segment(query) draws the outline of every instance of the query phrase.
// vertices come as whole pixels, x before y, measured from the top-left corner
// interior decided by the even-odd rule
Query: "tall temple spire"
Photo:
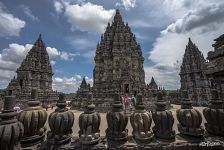
[[[52,87],[52,78],[53,74],[51,65],[47,51],[44,43],[40,34],[33,46],[28,53],[25,58],[22,62],[20,66],[17,70],[17,76],[16,81],[19,86],[19,87],[16,92],[15,92],[15,88],[11,91],[12,87],[10,83],[8,87],[7,88],[8,90],[13,92],[18,94],[18,96],[20,92],[20,97],[24,97],[26,98],[30,97],[29,92],[30,94],[32,89],[36,89],[41,93],[42,97],[48,96],[52,98],[51,100],[55,99],[57,97],[55,93],[53,92]],[[52,93],[52,97],[48,95]]]
[[[109,92],[117,91],[120,93],[130,93],[132,94],[137,93],[137,89],[143,89],[145,86],[145,73],[143,68],[143,64],[144,60],[142,54],[140,45],[136,41],[136,39],[129,26],[125,24],[120,13],[118,9],[117,9],[115,14],[111,26],[109,23],[105,32],[101,38],[99,45],[97,45],[96,54],[94,59],[96,64],[94,69],[93,76],[94,80],[93,85],[94,90],[104,91],[105,93]],[[94,93],[97,94],[101,93]]]
[[[181,86],[181,90],[186,90],[190,91],[189,94],[190,94],[195,105],[203,105],[207,104],[209,97],[209,92],[210,92],[209,88],[209,84],[204,72],[206,68],[206,61],[204,58],[202,53],[198,48],[191,40],[189,37],[189,40],[185,50],[185,52],[180,70]]]

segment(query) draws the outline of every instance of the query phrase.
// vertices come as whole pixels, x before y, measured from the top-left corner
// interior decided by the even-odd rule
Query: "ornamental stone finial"
[[[126,128],[128,122],[128,118],[125,114],[123,110],[123,107],[121,103],[120,95],[116,93],[115,95],[114,93],[114,103],[110,112],[108,112],[106,116],[108,127],[106,130],[106,136],[108,140],[115,141],[125,141],[127,140],[128,130]]]
[[[93,104],[89,104],[86,109],[84,113],[82,113],[79,117],[79,122],[80,132],[79,130],[80,143],[83,145],[90,145],[97,144],[99,142],[100,138],[100,132],[99,128],[100,126],[101,118],[99,113],[95,111],[95,105]]]
[[[206,107],[203,111],[204,116],[207,121],[207,123],[205,123],[205,127],[208,133],[211,134],[219,136],[223,136],[224,138],[224,127],[223,123],[224,117],[224,108],[223,110],[222,106],[224,102],[223,101],[219,99],[218,91],[216,89],[212,89],[211,92],[212,97],[209,105],[207,109]]]
[[[0,149],[3,150],[20,149],[20,143],[19,143],[24,133],[24,129],[22,123],[17,120],[16,118],[17,112],[15,112],[13,108],[14,108],[15,104],[16,101],[14,96],[6,96],[4,102],[4,108],[0,114]]]
[[[157,95],[157,102],[155,103],[156,107],[156,111],[152,112],[153,122],[154,120],[155,126],[153,128],[153,132],[155,135],[155,137],[164,140],[174,140],[175,138],[175,131],[173,129],[174,119],[171,111],[167,110],[166,109],[166,103],[164,99],[163,100],[163,96],[162,92],[158,92]]]
[[[183,135],[185,135],[193,137],[203,137],[204,133],[204,130],[202,126],[201,127],[202,120],[202,116],[200,112],[192,107],[192,103],[189,99],[188,97],[188,93],[185,89],[182,93],[182,100],[181,109],[177,110],[177,120],[179,121],[178,128],[179,132]]]
[[[150,126],[151,128],[152,119],[150,113],[145,110],[145,107],[143,103],[142,102],[142,96],[143,95],[139,94],[137,96],[137,101],[136,108],[135,112],[131,115],[130,119],[131,125],[133,129],[133,131],[132,133],[135,140],[138,141],[142,142],[151,141],[151,140],[153,137],[153,133],[151,131]]]
[[[19,113],[18,116],[18,120],[23,124],[24,128],[24,135],[21,141],[22,148],[23,147],[27,147],[36,146],[44,140],[45,135],[46,127],[44,126],[47,119],[47,113],[44,109],[40,107],[40,100],[39,102],[37,98],[38,93],[36,89],[33,89],[31,92],[32,98],[28,103],[28,107],[24,110]]]
[[[74,116],[73,112],[69,111],[66,107],[65,94],[59,94],[59,100],[58,100],[56,105],[57,107],[55,110],[55,112],[52,112],[49,116],[48,121],[50,129],[47,134],[47,142],[42,146],[42,150],[43,149],[49,150],[48,149],[52,150],[59,149],[60,147],[68,145],[71,139],[72,129],[74,122]]]

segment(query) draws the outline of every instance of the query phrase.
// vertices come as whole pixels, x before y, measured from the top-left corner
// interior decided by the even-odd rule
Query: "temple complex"
[[[97,108],[106,108],[111,106],[114,93],[118,93],[122,95],[122,96],[126,95],[130,97],[135,96],[140,92],[143,96],[143,101],[146,102],[149,97],[153,97],[158,91],[158,87],[153,77],[151,83],[147,85],[145,82],[145,74],[143,66],[144,60],[141,49],[140,44],[136,41],[136,37],[132,32],[127,22],[125,25],[119,10],[117,10],[113,20],[112,24],[108,23],[104,34],[101,35],[101,41],[97,44],[95,56],[95,66],[93,72],[93,87],[90,87],[86,82],[84,78],[77,92],[75,102],[74,100],[73,104],[81,107],[86,105],[85,101],[89,92],[91,92],[93,96],[93,100]]]
[[[206,66],[206,61],[203,56],[203,55],[196,45],[192,43],[191,39],[189,37],[189,41],[187,46],[186,47],[184,56],[180,71],[180,78],[181,86],[180,91],[187,90],[188,90],[189,97],[191,98],[193,105],[197,105],[201,106],[203,105],[207,105],[210,98],[210,91],[209,82],[205,74]]]
[[[44,43],[40,35],[29,52],[28,53],[26,57],[22,62],[20,67],[16,70],[17,76],[12,79],[8,85],[6,89],[6,95],[15,95],[18,101],[24,103],[31,98],[31,93],[32,89],[36,89],[38,91],[39,99],[43,104],[48,104],[52,103],[57,100],[57,94],[56,92],[52,90],[52,78],[53,74],[51,65],[50,63],[48,54]]]

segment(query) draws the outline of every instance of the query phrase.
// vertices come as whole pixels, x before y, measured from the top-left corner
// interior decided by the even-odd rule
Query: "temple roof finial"
[[[42,36],[40,32],[38,39],[42,39]]]
[[[114,23],[122,22],[122,17],[119,11],[119,9],[116,9],[116,12],[114,18]]]
[[[188,46],[191,45],[195,46],[195,45],[192,41],[190,37],[189,36],[188,45]]]

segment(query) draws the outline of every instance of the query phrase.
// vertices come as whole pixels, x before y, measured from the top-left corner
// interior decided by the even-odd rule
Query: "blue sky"
[[[149,0],[145,1],[141,0],[115,0],[111,1],[105,0],[24,0],[17,1],[9,0],[0,1],[0,88],[5,88],[10,80],[15,75],[15,71],[39,35],[41,33],[51,59],[54,74],[53,79],[53,89],[68,93],[73,92],[77,89],[81,81],[82,77],[86,76],[87,82],[92,83],[92,72],[94,65],[93,57],[95,53],[96,45],[108,22],[111,22],[115,12],[115,9],[119,9],[123,17],[123,20],[128,23],[141,46],[145,60],[144,65],[146,77],[146,83],[148,83],[153,75],[159,86],[163,86],[167,89],[177,89],[179,86],[179,67],[189,36],[193,40],[206,57],[208,51],[213,50],[211,46],[215,38],[224,33],[224,28],[220,28],[224,26],[224,3],[220,0],[198,0],[197,2],[193,0]]]

